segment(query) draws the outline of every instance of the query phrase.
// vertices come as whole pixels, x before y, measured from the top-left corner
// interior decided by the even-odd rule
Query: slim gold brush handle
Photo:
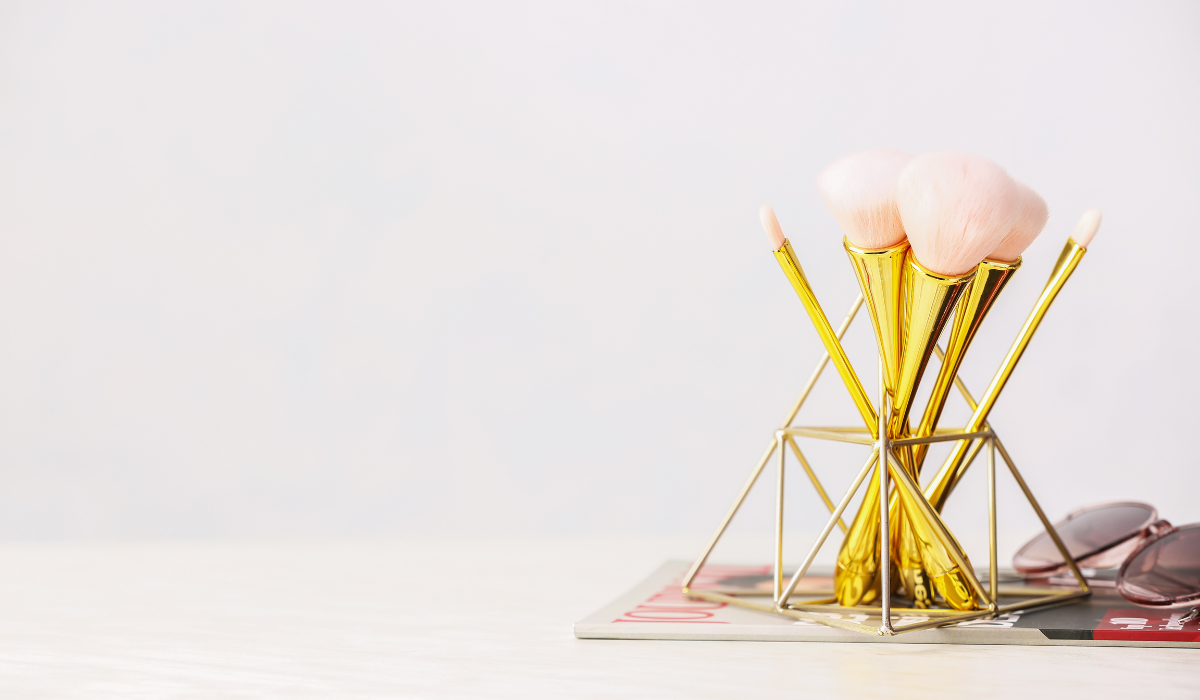
[[[976,408],[964,431],[976,432],[984,425],[991,410],[1050,306],[1086,252],[1086,248],[1078,244],[1072,236],[1067,242],[1050,275],[1048,282],[991,382],[979,400]],[[966,465],[964,459],[971,443],[970,439],[957,442],[936,476],[923,493],[938,511],[943,507],[945,500],[965,471]]]
[[[834,365],[851,395],[856,407],[873,437],[878,438],[877,415],[834,330],[823,311],[810,285],[807,280],[789,241],[785,239],[783,245],[773,252],[785,274],[802,302],[820,337]]]

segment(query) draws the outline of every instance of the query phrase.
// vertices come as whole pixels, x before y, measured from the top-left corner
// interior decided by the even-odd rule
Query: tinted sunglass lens
[[[1078,511],[1054,526],[1069,553],[1077,560],[1094,557],[1136,536],[1157,519],[1157,514],[1154,508],[1146,504],[1129,502],[1099,506]],[[1014,558],[1014,568],[1026,575],[1046,574],[1065,566],[1065,562],[1048,533],[1042,533],[1023,547]],[[1115,561],[1094,563],[1094,566],[1115,566],[1121,563],[1121,558]]]
[[[1182,527],[1147,544],[1134,554],[1122,567],[1118,580],[1118,589],[1126,598],[1141,604],[1166,606],[1187,604],[1200,599],[1200,524]]]

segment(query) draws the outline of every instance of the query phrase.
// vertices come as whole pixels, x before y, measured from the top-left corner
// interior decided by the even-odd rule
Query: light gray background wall
[[[1057,516],[1085,502],[1146,498],[1177,523],[1200,519],[1200,458],[1191,439],[1200,418],[1195,258],[1200,162],[1200,4],[1185,3],[810,4],[5,3],[0,12],[0,537],[107,538],[708,532],[733,497],[821,349],[769,251],[755,213],[761,201],[773,202],[831,316],[840,317],[856,290],[834,223],[819,201],[813,179],[827,161],[856,149],[967,150],[990,156],[1045,195],[1051,223],[991,318],[962,373],[978,392],[989,380],[1080,212],[1098,205],[1106,219],[1091,251],[1051,312],[992,417],[1049,511]],[[803,416],[809,423],[854,422],[849,400],[829,382]],[[815,447],[811,456],[830,485],[845,483],[864,455]],[[982,469],[948,517],[978,531]],[[864,376],[873,377],[869,328],[862,323],[847,341]],[[812,530],[824,517],[798,485],[791,524]],[[1030,531],[1033,516],[1014,505],[1001,511],[1013,533]],[[766,513],[748,512],[747,528],[765,528]]]

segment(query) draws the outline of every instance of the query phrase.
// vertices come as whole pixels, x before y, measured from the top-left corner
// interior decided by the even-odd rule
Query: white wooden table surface
[[[0,698],[575,698],[872,697],[969,700],[998,697],[1047,697],[1200,698],[1200,650],[1166,649],[707,642],[591,641],[573,639],[571,624],[631,587],[664,559],[684,553],[677,542],[642,538],[597,540],[391,542],[72,544],[0,544]]]

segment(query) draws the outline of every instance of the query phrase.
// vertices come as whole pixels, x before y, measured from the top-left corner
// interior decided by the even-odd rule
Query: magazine
[[[665,563],[634,589],[574,625],[575,636],[584,639],[799,641],[842,642],[1184,647],[1200,648],[1200,619],[1182,621],[1190,609],[1155,609],[1140,607],[1122,598],[1102,577],[1095,580],[1090,597],[1028,612],[1016,611],[988,619],[969,620],[934,629],[921,630],[888,637],[853,632],[724,603],[684,598],[679,587],[690,563],[675,561]],[[771,566],[705,565],[693,583],[692,588],[746,593],[771,591]],[[827,614],[876,627],[882,622],[866,608]],[[832,589],[831,574],[817,572],[803,578],[798,590]],[[893,614],[894,626],[924,621],[924,615]],[[769,603],[769,595],[759,599]]]

